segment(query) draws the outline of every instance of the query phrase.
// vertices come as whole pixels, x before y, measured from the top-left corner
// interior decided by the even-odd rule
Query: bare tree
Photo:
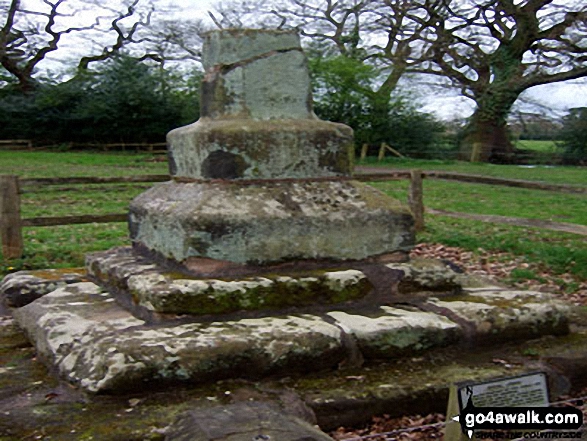
[[[19,88],[24,92],[31,92],[36,86],[34,75],[39,66],[50,53],[58,50],[64,36],[71,34],[79,34],[90,39],[99,35],[114,36],[114,43],[105,44],[103,39],[95,43],[103,45],[99,53],[80,57],[78,65],[79,69],[86,69],[90,63],[107,59],[120,52],[122,48],[134,43],[139,43],[136,37],[140,29],[149,25],[153,9],[151,5],[143,5],[140,0],[128,0],[114,8],[108,6],[108,2],[101,2],[97,0],[44,0],[27,6],[20,0],[0,0],[0,10],[5,18],[0,31],[0,64],[17,82]],[[91,15],[91,21],[83,20],[82,16]],[[92,14],[82,14],[90,10]]]
[[[431,73],[445,77],[465,95],[475,101],[476,109],[470,120],[464,144],[464,152],[469,159],[484,161],[508,161],[515,152],[507,134],[507,118],[514,103],[523,91],[535,86],[574,79],[587,76],[587,5],[584,1],[562,0],[429,0],[428,9],[433,18],[436,40],[429,50],[433,63],[419,71],[425,73]]]
[[[206,24],[201,20],[173,20],[165,19],[153,23],[149,28],[142,33],[141,45],[146,54],[151,58],[157,60],[162,64],[169,61],[170,62],[186,61],[201,62],[201,52],[203,41],[203,34],[209,30]]]

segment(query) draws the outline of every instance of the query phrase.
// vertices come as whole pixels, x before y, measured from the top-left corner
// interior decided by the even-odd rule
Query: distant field
[[[546,268],[557,273],[571,272],[581,281],[587,280],[587,245],[585,237],[536,229],[490,224],[470,220],[450,219],[440,216],[426,216],[426,231],[417,236],[419,241],[442,243],[475,251],[479,248],[521,256],[531,262],[538,262]],[[519,189],[425,179],[424,184],[424,200],[427,207],[470,213],[493,214],[553,220],[587,225],[587,197],[536,190]],[[112,223],[50,227],[32,227],[24,229],[25,255],[23,259],[7,261],[0,259],[0,276],[17,269],[83,266],[85,253],[130,244],[126,223]],[[167,173],[167,163],[153,161],[153,157],[145,154],[119,153],[82,153],[14,152],[0,151],[0,174],[16,174],[22,177],[117,176]],[[116,185],[97,186],[66,186],[76,191],[64,191],[59,188],[43,188],[38,192],[22,194],[22,209],[23,217],[113,213],[126,211],[130,200],[150,184]],[[380,164],[370,157],[367,163],[384,167],[432,169],[587,186],[587,169],[578,167],[539,167],[531,168],[468,163],[453,161],[427,161],[388,159]],[[404,202],[407,196],[407,181],[391,181],[371,184]]]
[[[517,148],[522,149],[531,150],[541,152],[553,153],[557,150],[557,146],[556,141],[531,140],[530,140],[520,140],[515,143]]]
[[[0,174],[16,174],[23,178],[44,177],[93,176],[122,176],[148,174],[161,174],[168,173],[167,162],[153,162],[153,155],[128,153],[69,152],[23,151],[0,151]]]

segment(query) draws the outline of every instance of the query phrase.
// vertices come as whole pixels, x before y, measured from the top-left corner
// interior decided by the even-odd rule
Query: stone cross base
[[[136,244],[163,257],[185,265],[189,259],[202,258],[261,266],[297,260],[306,260],[355,261],[396,251],[409,251],[414,241],[413,219],[407,208],[365,184],[353,181],[306,181],[290,182],[269,181],[261,183],[245,185],[228,182],[211,183],[207,182],[190,183],[174,182],[159,184],[138,197],[131,203],[129,220],[132,241]]]
[[[135,317],[102,288],[91,282],[62,284],[54,280],[60,287],[27,305],[12,311],[16,321],[36,346],[39,358],[47,362],[64,378],[90,392],[116,392],[181,383],[201,383],[230,378],[259,378],[266,375],[284,376],[346,366],[359,366],[363,363],[376,363],[380,360],[394,360],[444,346],[457,345],[468,348],[484,344],[534,338],[549,334],[560,335],[568,332],[568,307],[545,293],[517,291],[479,284],[477,288],[462,287],[461,295],[450,294],[455,290],[439,292],[412,305],[377,306],[363,310],[350,310],[337,305],[313,312],[293,311],[219,320],[210,318],[154,323]],[[450,279],[453,286],[463,284],[465,279],[447,268],[398,264],[398,268],[423,288],[440,287]],[[28,290],[29,273],[16,273],[6,278],[0,289],[0,296],[6,296],[6,290]],[[181,290],[184,282],[177,280],[176,289]],[[123,276],[125,269],[121,267],[119,277]]]
[[[412,216],[407,208],[375,189],[351,180],[354,150],[352,129],[344,124],[322,121],[313,113],[309,70],[297,33],[290,31],[253,30],[223,30],[207,34],[203,50],[203,62],[206,72],[202,83],[201,118],[193,124],[173,130],[167,135],[171,182],[158,185],[136,198],[130,205],[130,234],[136,249],[150,256],[178,265],[180,271],[189,272],[192,260],[205,261],[220,268],[224,265],[243,265],[264,267],[295,261],[310,261],[336,262],[341,265],[389,254],[408,252],[415,242]]]

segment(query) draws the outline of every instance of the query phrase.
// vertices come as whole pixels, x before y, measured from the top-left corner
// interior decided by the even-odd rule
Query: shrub
[[[568,164],[587,165],[587,107],[578,107],[570,110],[568,115],[563,118],[563,126],[559,136],[563,150],[563,161]]]

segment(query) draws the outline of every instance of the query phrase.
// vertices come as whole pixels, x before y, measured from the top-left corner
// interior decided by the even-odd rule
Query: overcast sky
[[[558,114],[564,114],[568,108],[583,106],[587,107],[587,81],[584,79],[575,81],[539,86],[528,90],[524,95],[529,101],[535,101],[545,108],[529,107],[525,110],[534,111],[546,110],[548,107]],[[466,98],[458,96],[456,92],[446,94],[436,90],[429,94],[425,92],[430,89],[423,85],[417,88],[417,96],[420,100],[423,111],[433,113],[444,119],[450,119],[470,116],[474,106],[472,101]],[[167,4],[170,8],[171,14],[166,15],[166,18],[177,17],[184,20],[190,18],[205,20],[212,27],[214,26],[207,13],[218,0],[156,0],[157,10],[162,10]],[[68,53],[88,49],[69,45],[65,40],[63,47]],[[51,58],[62,58],[65,51],[59,51],[59,54],[53,54]]]

